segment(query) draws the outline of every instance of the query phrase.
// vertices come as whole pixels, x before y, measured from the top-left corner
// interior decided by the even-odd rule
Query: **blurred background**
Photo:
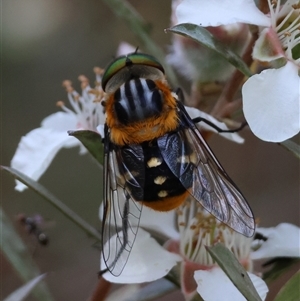
[[[2,46],[1,149],[1,165],[9,165],[21,137],[33,129],[39,127],[43,118],[59,110],[56,106],[57,100],[67,100],[67,96],[61,84],[64,79],[72,80],[76,89],[81,91],[77,79],[80,74],[84,74],[94,81],[93,66],[99,66],[104,68],[114,56],[120,41],[126,41],[135,46],[139,46],[135,37],[123,21],[118,18],[105,3],[99,0],[82,1],[76,0],[28,0],[24,1],[12,0],[3,0],[2,5]],[[1,204],[25,242],[41,271],[49,273],[46,281],[56,300],[71,300],[76,301],[87,300],[96,285],[100,256],[99,247],[71,222],[59,212],[30,190],[21,193],[14,191],[14,179],[2,171],[1,176]],[[299,161],[287,151],[276,144],[260,141],[247,129],[240,134],[245,138],[245,143],[241,146],[215,135],[208,142],[226,170],[247,198],[262,227],[270,227],[282,222],[287,222],[299,225]],[[96,228],[100,230],[98,210],[102,195],[102,170],[97,167],[89,155],[79,156],[77,148],[61,150],[50,167],[40,180],[43,185]],[[171,1],[134,1],[130,2],[149,23],[152,37],[166,53],[171,42],[172,36],[163,32],[170,25]],[[49,245],[45,247],[38,244],[34,238],[28,235],[16,221],[16,217],[20,212],[28,215],[41,214],[45,220],[44,229],[49,236]],[[3,255],[1,255],[1,297],[3,298],[22,284],[21,279]],[[175,295],[181,300],[180,294]]]

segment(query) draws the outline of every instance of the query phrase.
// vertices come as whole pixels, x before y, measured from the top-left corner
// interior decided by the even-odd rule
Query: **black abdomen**
[[[139,145],[123,147],[121,151],[124,162],[124,166],[128,167],[132,166],[132,170],[120,170],[123,174],[130,172],[134,178],[126,182],[125,188],[129,190],[133,198],[137,201],[153,202],[162,200],[169,197],[179,196],[183,194],[186,190],[179,180],[172,172],[163,158],[161,154],[156,140],[149,142],[145,142]],[[132,160],[133,156],[140,158],[140,161]],[[178,164],[182,164],[182,162],[178,162]],[[132,152],[134,149],[134,155]]]

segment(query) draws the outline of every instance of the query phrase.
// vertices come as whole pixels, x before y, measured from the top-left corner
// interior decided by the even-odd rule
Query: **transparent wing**
[[[142,203],[135,202],[126,188],[129,183],[142,190],[142,186],[138,182],[133,175],[131,171],[140,168],[137,159],[137,154],[132,148],[122,149],[118,148],[110,144],[110,149],[105,153],[104,168],[104,207],[102,225],[102,253],[103,259],[108,270],[115,276],[120,275],[125,266],[133,246],[138,229],[142,208]]]
[[[173,173],[178,177],[185,188],[190,192],[191,196],[203,206],[208,211],[221,221],[238,232],[249,237],[253,235],[255,228],[255,224],[253,214],[245,198],[233,182],[226,173],[214,155],[183,107],[179,104],[182,125],[181,130],[164,136],[158,139],[158,144],[164,159]]]

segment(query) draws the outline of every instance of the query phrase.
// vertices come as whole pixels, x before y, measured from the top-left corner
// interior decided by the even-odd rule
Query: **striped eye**
[[[109,93],[113,93],[117,89],[124,83],[132,79],[141,78],[156,80],[164,78],[164,69],[157,59],[150,55],[141,53],[131,53],[125,56],[122,56],[113,61],[107,68],[102,78],[102,87],[105,92]]]

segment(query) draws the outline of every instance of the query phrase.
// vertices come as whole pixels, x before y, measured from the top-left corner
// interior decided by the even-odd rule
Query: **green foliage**
[[[291,140],[287,140],[280,143],[280,145],[281,145],[288,150],[293,154],[299,159],[300,159],[300,146],[295,142]]]
[[[226,274],[237,288],[243,295],[248,301],[262,301],[256,290],[245,269],[238,261],[232,252],[228,249],[223,245],[224,244],[219,243],[211,247],[207,247],[207,250],[212,257],[219,265]]]
[[[75,137],[81,142],[100,165],[103,165],[104,151],[103,143],[102,142],[102,138],[99,133],[93,131],[87,130],[80,130],[76,131],[68,131],[68,134]]]
[[[188,37],[197,42],[204,45],[209,48],[215,51],[221,55],[230,63],[243,73],[245,75],[249,77],[252,75],[251,71],[242,59],[235,53],[216,39],[211,33],[203,27],[197,25],[191,24],[180,24],[166,30],[167,31],[187,37]]]
[[[94,238],[99,241],[101,241],[101,236],[98,231],[89,224],[67,206],[44,187],[40,184],[22,173],[12,168],[4,166],[1,166],[2,169],[9,173],[24,184],[26,185],[55,207],[68,218],[74,222],[78,226],[90,236]]]
[[[298,258],[276,258],[272,260],[271,260],[273,265],[271,269],[264,273],[262,278],[268,283],[270,283],[275,280],[279,277],[294,265],[299,263],[300,261],[300,259]],[[265,263],[264,266],[271,264],[272,263]]]
[[[300,299],[300,271],[298,271],[282,288],[276,297],[274,301],[299,301]]]

